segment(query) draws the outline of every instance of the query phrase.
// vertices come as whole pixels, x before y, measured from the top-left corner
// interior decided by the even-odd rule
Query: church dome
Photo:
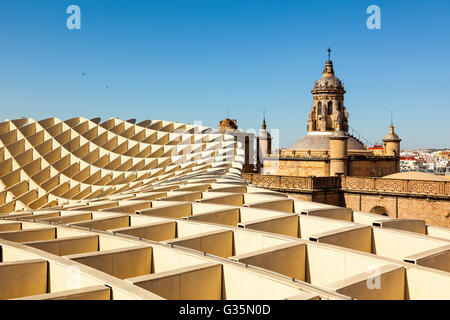
[[[335,77],[334,73],[333,64],[331,60],[327,60],[325,66],[322,77],[319,80],[315,81],[314,88],[315,89],[329,89],[327,88],[343,89],[343,85],[340,79],[336,77]]]
[[[330,134],[309,134],[295,142],[289,149],[298,150],[329,150],[330,148],[329,137],[331,136],[331,132]],[[363,143],[358,140],[352,136],[349,136],[348,143],[348,150],[352,150],[365,151],[366,149]]]
[[[383,140],[383,141],[387,142],[392,141],[401,141],[401,140],[398,135],[394,132],[394,127],[392,124],[389,129],[389,133],[387,134]]]
[[[342,83],[338,78],[334,77],[323,77],[321,78],[315,82],[314,87],[314,89],[321,89],[334,88],[343,89]]]

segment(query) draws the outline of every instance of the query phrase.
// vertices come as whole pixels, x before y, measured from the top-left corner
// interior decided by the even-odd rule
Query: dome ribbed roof
[[[314,89],[328,89],[326,88],[335,89],[343,89],[343,86],[341,81],[339,78],[335,77],[334,73],[333,64],[331,60],[327,60],[325,66],[322,76],[319,80],[315,81],[314,85]]]
[[[388,141],[400,141],[402,140],[398,138],[400,137],[394,132],[394,127],[392,124],[389,129],[389,133],[387,134],[383,140],[387,142]]]
[[[330,150],[329,139],[330,135],[307,135],[294,143],[290,149],[303,150]],[[348,150],[366,150],[365,146],[358,140],[351,136],[349,136],[348,143]]]

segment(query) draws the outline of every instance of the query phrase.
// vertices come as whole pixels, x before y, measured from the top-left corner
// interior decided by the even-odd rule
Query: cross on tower
[[[330,60],[331,50],[329,47],[327,51],[328,51],[328,60]]]

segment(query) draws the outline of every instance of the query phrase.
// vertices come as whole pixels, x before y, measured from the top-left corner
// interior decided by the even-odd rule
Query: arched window
[[[385,207],[381,206],[376,206],[374,207],[368,212],[378,214],[384,216],[388,216],[387,211],[387,209]]]
[[[338,105],[337,110],[341,112],[342,112],[341,102],[338,102]]]
[[[318,102],[318,109],[317,114],[320,115],[322,114],[322,103],[320,102]]]
[[[328,113],[330,116],[333,112],[333,104],[330,100],[330,102],[328,102]]]

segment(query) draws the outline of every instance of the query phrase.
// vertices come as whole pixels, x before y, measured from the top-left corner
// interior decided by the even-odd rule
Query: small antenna
[[[390,111],[391,117],[391,126],[393,126],[393,113],[394,112]]]
[[[327,51],[328,51],[328,60],[330,60],[331,54],[331,48],[329,47]]]

